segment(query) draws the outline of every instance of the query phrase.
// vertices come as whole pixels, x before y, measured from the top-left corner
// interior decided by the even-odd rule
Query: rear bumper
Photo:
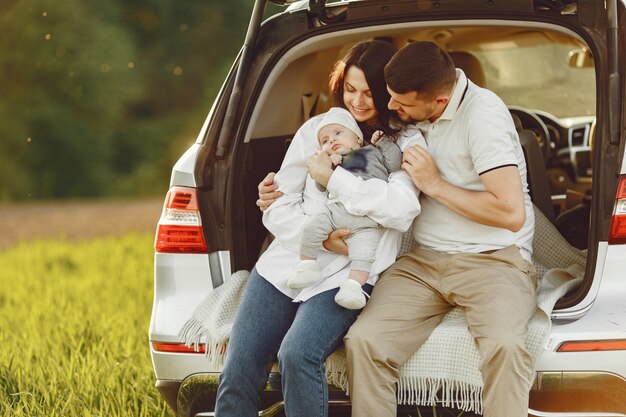
[[[529,416],[534,417],[626,417],[626,380],[617,375],[601,372],[538,372],[530,394]],[[215,404],[219,374],[210,372],[191,375],[182,381],[157,381],[157,388],[179,417],[212,417]],[[259,416],[269,417],[282,416],[283,406],[279,374],[272,372],[259,404]],[[351,409],[349,399],[343,391],[331,386],[329,390],[329,414],[334,417],[349,417]],[[432,407],[418,407],[413,405],[398,406],[398,415],[407,416],[432,416]],[[467,417],[472,417],[472,413],[463,413]],[[437,415],[448,415],[443,412]]]
[[[350,416],[350,404],[349,400],[329,400],[329,414],[333,416]],[[284,402],[280,401],[267,408],[262,410],[258,414],[259,417],[273,417],[281,415],[280,413],[284,410]],[[202,412],[197,414],[193,417],[214,417],[217,415],[213,412]],[[337,415],[337,412],[342,413]]]
[[[626,380],[620,376],[606,372],[538,372],[530,394],[530,409],[537,410],[534,414],[529,412],[529,415],[539,417],[575,417],[626,416]]]
[[[214,416],[215,405],[219,373],[203,373],[189,376],[181,383],[177,398],[177,416],[182,417],[199,417]],[[280,374],[272,371],[269,376],[267,385],[262,393],[259,405],[259,416],[271,417],[278,416],[283,416],[283,402],[280,378]],[[330,415],[334,417],[350,417],[350,402],[344,391],[331,386],[329,390],[329,403],[331,410]]]

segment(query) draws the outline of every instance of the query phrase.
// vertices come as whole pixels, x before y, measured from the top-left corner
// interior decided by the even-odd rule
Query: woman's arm
[[[304,211],[302,204],[307,175],[306,162],[315,151],[317,144],[315,137],[315,129],[320,117],[315,117],[306,122],[295,134],[285,156],[280,169],[275,175],[273,180],[278,186],[277,191],[283,193],[265,211],[263,215],[263,224],[282,244],[291,249],[298,250],[300,230],[308,218]]]
[[[401,170],[391,174],[388,181],[377,179],[369,179],[365,181],[348,171],[340,167],[333,170],[328,156],[319,152],[307,161],[307,167],[310,175],[319,183],[325,186],[331,194],[337,198],[351,214],[368,216],[384,227],[395,229],[404,232],[409,228],[414,218],[420,213],[419,194],[407,172]],[[426,147],[424,139],[419,130],[415,128],[409,132],[403,132],[405,136],[399,144],[401,151],[411,144],[418,143]]]
[[[295,250],[299,250],[299,231],[308,217],[302,209],[303,193],[307,175],[306,166],[306,160],[314,153],[317,146],[317,140],[312,140],[316,123],[312,122],[314,118],[299,129],[292,141],[278,173],[269,173],[259,185],[259,198],[256,203],[264,213],[263,222],[266,228],[284,244]],[[322,244],[326,250],[347,256],[349,251],[343,239],[350,234],[348,229],[340,229],[332,232]]]
[[[374,178],[365,181],[339,166],[333,173],[328,183],[328,190],[343,203],[347,211],[355,215],[366,215],[384,227],[395,229],[403,232],[408,230],[414,218],[420,213],[419,192],[414,186],[410,176],[404,171],[398,171],[391,174],[388,182]]]

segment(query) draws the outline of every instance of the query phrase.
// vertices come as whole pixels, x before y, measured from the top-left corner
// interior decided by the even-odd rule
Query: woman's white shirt
[[[263,214],[263,223],[275,238],[256,264],[257,271],[279,290],[297,302],[304,301],[320,293],[337,287],[348,278],[351,263],[347,257],[320,248],[318,259],[323,279],[318,285],[300,290],[288,289],[287,282],[293,268],[300,260],[298,252],[301,230],[310,215],[319,211],[327,204],[328,195],[317,188],[314,181],[307,173],[306,163],[318,147],[315,130],[323,115],[318,115],[304,123],[294,136],[281,166],[274,179],[283,195],[272,204]],[[419,195],[408,174],[402,170],[391,174],[388,182],[376,179],[365,180],[337,166],[328,183],[328,191],[342,203],[351,214],[368,216],[385,228],[378,246],[368,281],[372,285],[378,280],[378,275],[394,262],[399,250],[402,233],[409,229],[413,220],[420,213]],[[397,142],[402,151],[408,147],[417,144],[427,148],[420,131],[414,126],[408,126],[399,132]]]

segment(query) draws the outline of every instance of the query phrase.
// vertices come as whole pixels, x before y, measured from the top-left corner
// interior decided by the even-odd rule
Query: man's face
[[[361,144],[359,137],[351,130],[339,124],[334,123],[325,126],[319,130],[318,137],[321,149],[329,155],[334,154],[339,154],[344,155],[348,153],[352,150],[360,148]]]
[[[419,122],[427,120],[432,122],[441,116],[450,98],[439,96],[433,99],[428,99],[414,91],[401,94],[395,92],[388,87],[386,87],[391,97],[388,105],[388,109],[396,111],[400,119],[405,123],[414,122]]]

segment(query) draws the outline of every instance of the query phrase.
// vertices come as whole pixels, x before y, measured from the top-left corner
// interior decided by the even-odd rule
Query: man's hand
[[[415,186],[422,192],[428,195],[432,196],[436,193],[443,181],[432,157],[425,149],[418,145],[414,145],[406,149],[403,154],[403,159],[402,167],[410,176]]]
[[[259,199],[255,202],[261,211],[265,211],[276,199],[283,195],[283,192],[277,191],[278,185],[274,181],[275,173],[271,172],[258,184],[258,193]]]
[[[523,227],[526,217],[524,198],[518,167],[514,165],[504,166],[487,172],[481,175],[480,179],[484,186],[484,191],[475,191],[462,188],[445,181],[441,176],[431,155],[417,144],[404,151],[402,168],[408,173],[416,187],[424,193],[458,214],[474,222],[489,226],[502,228],[517,232]]]
[[[344,240],[350,233],[349,229],[339,229],[334,231],[333,231],[323,243],[324,248],[331,252],[337,253],[341,255],[348,256],[349,253],[348,248]]]
[[[329,180],[332,175],[333,171],[333,165],[329,155],[324,152],[318,150],[315,155],[311,156],[307,162],[307,167],[309,175],[317,182],[326,188]]]

